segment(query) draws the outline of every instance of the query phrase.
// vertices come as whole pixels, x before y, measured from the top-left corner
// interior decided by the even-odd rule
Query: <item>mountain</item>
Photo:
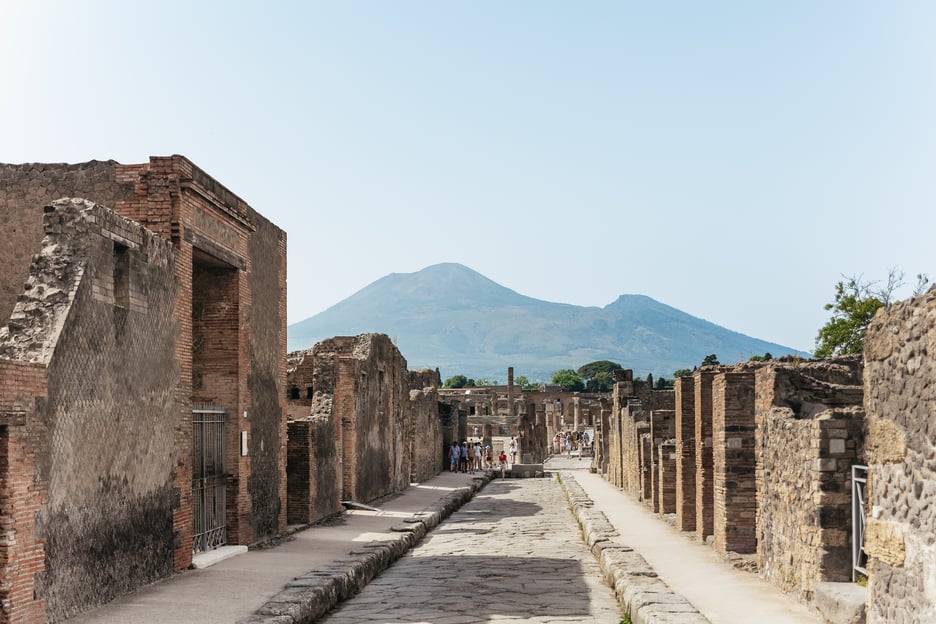
[[[548,302],[521,295],[460,264],[446,263],[431,266],[415,273],[387,275],[321,313],[287,327],[289,351],[311,347],[317,341],[337,335],[355,335],[368,332],[384,333],[393,338],[411,369],[439,367],[444,378],[457,374],[506,382],[507,366],[532,380],[548,380],[554,370],[579,367],[595,360],[610,359],[634,370],[636,374],[672,377],[673,371],[698,365],[707,354],[715,353],[726,364],[769,352],[775,356],[798,352],[790,348],[752,338],[692,316],[643,295],[621,295],[616,301],[602,308]]]

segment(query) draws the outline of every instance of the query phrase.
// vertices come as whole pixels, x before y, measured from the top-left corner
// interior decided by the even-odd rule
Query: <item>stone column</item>
[[[714,546],[717,552],[755,553],[757,544],[756,529],[757,498],[755,471],[755,430],[754,387],[755,376],[753,372],[726,372],[715,377],[712,384],[714,468]]]
[[[675,379],[675,401],[676,423],[675,427],[676,443],[676,470],[675,474],[676,486],[675,502],[676,528],[682,531],[696,531],[696,457],[694,391],[693,378],[686,376]]]
[[[576,396],[577,397],[573,397],[573,431],[577,432],[579,431],[580,413],[580,397]]]

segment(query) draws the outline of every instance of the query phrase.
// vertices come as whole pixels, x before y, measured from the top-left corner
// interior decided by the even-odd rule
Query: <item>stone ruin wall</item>
[[[817,582],[846,582],[851,580],[851,465],[863,463],[864,417],[861,400],[863,394],[861,358],[850,357],[788,364],[771,364],[757,370],[755,383],[758,514],[757,520],[758,560],[761,573],[768,581],[803,601],[810,601]]]
[[[354,337],[337,337],[319,342],[311,350],[290,354],[287,385],[288,401],[288,517],[292,523],[310,523],[341,511],[341,499],[367,502],[407,488],[411,482],[425,480],[442,469],[444,429],[438,401],[438,375],[433,371],[407,371],[405,360],[387,336],[380,334],[365,334]]]
[[[0,319],[7,320],[27,280],[31,257],[40,247],[44,234],[42,207],[61,197],[87,197],[111,208],[115,207],[116,201],[129,196],[131,186],[117,182],[114,161],[91,161],[75,165],[34,163],[18,165],[0,163],[0,227],[4,234],[4,244],[0,246],[0,264],[4,269],[0,274]]]
[[[172,476],[176,461],[175,438],[183,410],[176,393],[179,373],[174,351],[179,331],[174,316],[174,249],[164,240],[101,206],[85,200],[59,200],[44,210],[45,241],[31,266],[28,284],[0,337],[0,356],[12,360],[40,362],[46,366],[46,397],[15,436],[27,440],[35,455],[33,468],[26,462],[16,464],[43,494],[43,512],[35,516],[35,534],[44,544],[44,564],[32,592],[35,600],[44,602],[45,616],[53,622],[101,603],[172,573],[174,542],[173,514],[180,503]],[[115,240],[127,247],[124,257],[129,274],[124,285],[115,283]],[[16,542],[14,550],[23,546],[17,533],[7,533]],[[22,602],[10,605],[21,613]]]
[[[868,554],[869,596],[867,617],[869,624],[900,622],[936,622],[936,449],[936,295],[936,289],[931,288],[927,293],[879,312],[867,329],[865,339],[865,404],[868,432],[866,452],[869,469],[870,512],[867,525],[865,547]]]
[[[410,481],[420,483],[436,475],[443,469],[445,454],[443,426],[440,414],[438,389],[442,383],[436,370],[424,369],[417,371],[410,371],[408,381],[409,392],[408,419],[412,424],[411,433],[409,437]]]
[[[626,395],[637,394],[632,381],[617,384],[614,411],[607,420],[605,477],[658,512],[669,513],[672,501],[680,530],[699,531],[699,514],[708,513],[703,536],[712,536],[714,546],[722,551],[756,553],[768,580],[803,600],[809,600],[815,582],[840,580],[850,574],[850,465],[861,461],[863,444],[862,392],[860,358],[813,361],[790,358],[766,362],[702,368],[691,377],[677,380],[677,389],[668,396],[647,394],[642,401],[679,408],[670,413],[659,407],[646,411],[643,402]],[[697,499],[691,511],[675,492],[684,492],[691,486]],[[704,465],[697,450],[707,448],[710,465]],[[663,438],[673,435],[673,446]]]

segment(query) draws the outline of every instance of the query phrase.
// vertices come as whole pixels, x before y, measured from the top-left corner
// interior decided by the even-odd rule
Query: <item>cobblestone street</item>
[[[424,541],[372,582],[364,590],[321,621],[331,624],[384,623],[408,623],[455,624],[525,622],[549,623],[594,622],[618,624],[623,616],[611,590],[602,580],[599,567],[581,539],[581,533],[555,478],[492,481],[478,496],[429,534]]]

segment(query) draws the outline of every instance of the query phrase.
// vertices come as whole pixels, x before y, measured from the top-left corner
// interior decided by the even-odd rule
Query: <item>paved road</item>
[[[612,591],[602,580],[598,565],[587,549],[558,484],[554,479],[494,480],[469,503],[429,534],[425,540],[371,583],[362,592],[321,621],[331,624],[402,623],[464,624],[569,623],[619,623],[622,615]]]

